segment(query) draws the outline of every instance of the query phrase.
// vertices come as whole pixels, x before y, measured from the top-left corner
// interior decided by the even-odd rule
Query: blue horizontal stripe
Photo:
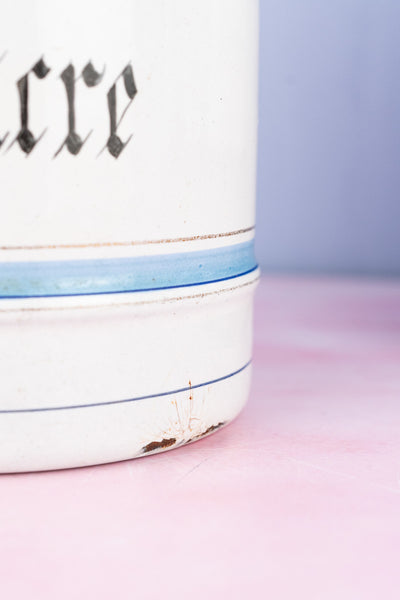
[[[76,296],[162,290],[208,284],[228,280],[254,271],[257,267],[254,252],[254,241],[210,250],[172,254],[126,258],[64,261],[18,262],[0,263],[0,299]]]
[[[174,390],[121,400],[111,401],[100,403],[95,403],[76,405],[71,405],[42,408],[11,409],[7,410],[0,410],[0,415],[11,414],[36,413],[82,409],[95,408],[125,404],[176,395],[181,393],[188,392],[222,382],[242,373],[244,371],[250,366],[252,361],[250,361],[239,369],[222,377],[195,385]]]

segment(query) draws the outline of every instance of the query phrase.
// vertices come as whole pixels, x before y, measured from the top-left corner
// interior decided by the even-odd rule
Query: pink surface
[[[254,383],[251,402],[241,417],[223,432],[183,449],[135,461],[75,471],[0,477],[0,592],[2,598],[81,599],[139,598],[202,598],[294,598],[324,600],[399,599],[400,590],[400,284],[354,281],[264,279],[257,300]]]

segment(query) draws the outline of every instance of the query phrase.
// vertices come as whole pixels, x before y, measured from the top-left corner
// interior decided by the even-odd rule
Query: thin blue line
[[[223,282],[235,279],[253,273],[260,267],[257,263],[252,269],[231,276],[218,279],[204,281],[197,283],[190,283],[170,286],[149,288],[126,290],[122,290],[98,292],[79,293],[61,294],[26,296],[0,296],[0,300],[5,300],[41,298],[70,297],[74,297],[95,296],[121,294],[138,293],[158,291],[167,290],[171,290],[181,288],[189,288]]]
[[[244,243],[208,250],[151,256],[128,257],[113,259],[103,259],[63,261],[15,262],[0,263],[0,299],[51,298],[55,297],[88,296],[104,294],[131,293],[166,290],[210,284],[230,280],[254,272],[257,268],[254,252],[254,240]]]
[[[160,398],[198,389],[227,380],[241,373],[251,365],[252,360],[250,360],[242,367],[234,372],[219,378],[199,384],[178,389],[171,391],[154,394],[122,400],[103,402],[105,403],[97,403],[56,407],[27,409],[5,410],[0,410],[0,414],[13,414],[34,413],[58,411],[84,409],[98,407],[112,406],[146,400]]]

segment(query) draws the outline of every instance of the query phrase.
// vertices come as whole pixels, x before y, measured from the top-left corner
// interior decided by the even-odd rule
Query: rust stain
[[[211,426],[206,430],[197,435],[190,439],[185,441],[184,443],[187,444],[192,442],[197,441],[210,434],[216,431],[226,425],[226,423],[225,422],[221,422],[217,424],[212,426]]]
[[[189,439],[185,439],[179,440],[176,438],[165,438],[160,441],[154,441],[148,444],[142,448],[142,453],[145,454],[157,451],[167,450],[168,449],[175,445],[180,446],[188,444],[197,441],[210,434],[216,431],[226,425],[226,422],[220,422],[219,424],[213,425],[209,427],[204,431],[197,435]]]
[[[201,434],[200,433],[200,437],[203,437],[221,428],[225,425],[225,422],[221,422],[216,425],[210,426],[206,431]]]
[[[170,438],[168,439],[164,439],[161,441],[154,441],[150,443],[143,447],[142,451],[145,453],[153,452],[153,451],[166,449],[171,447],[172,446],[177,442],[176,438]]]

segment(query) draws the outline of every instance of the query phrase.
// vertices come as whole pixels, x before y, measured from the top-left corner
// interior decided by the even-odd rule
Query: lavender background
[[[291,272],[400,275],[400,0],[261,0],[261,58],[257,252],[260,264],[270,271]]]

